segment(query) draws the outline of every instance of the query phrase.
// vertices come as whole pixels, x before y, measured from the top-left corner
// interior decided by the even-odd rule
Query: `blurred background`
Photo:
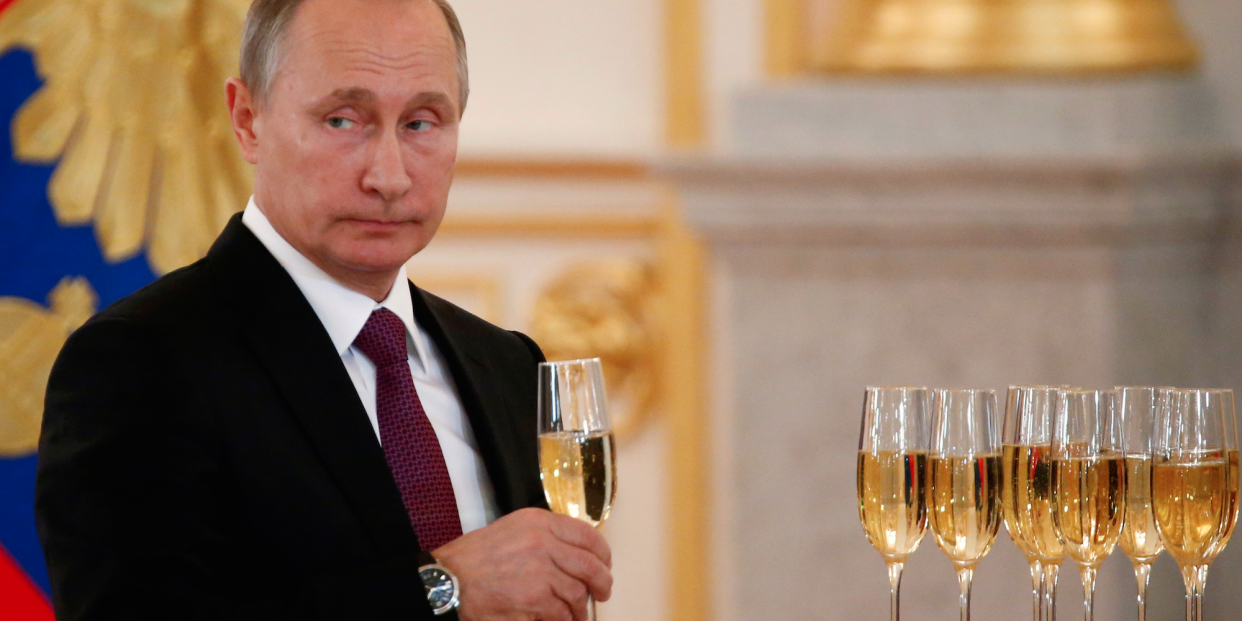
[[[1242,2],[1218,0],[455,0],[468,42],[472,86],[448,217],[434,243],[409,264],[414,281],[505,327],[527,331],[555,358],[602,356],[618,429],[620,494],[605,530],[615,552],[616,595],[599,610],[604,621],[746,621],[762,619],[886,619],[885,568],[859,527],[854,476],[863,387],[871,383],[1003,388],[1012,383],[1161,384],[1242,388],[1242,228]],[[233,73],[246,0],[0,0],[0,136],[0,615],[3,619],[48,619],[46,573],[31,520],[35,448],[46,374],[66,335],[94,311],[203,254],[229,215],[245,206],[250,174],[232,145],[220,84]],[[1024,619],[1030,614],[1028,568],[1003,531],[973,585],[976,619]],[[903,611],[910,621],[956,616],[955,574],[929,535],[904,574]],[[1234,544],[1211,567],[1206,619],[1232,619],[1242,607],[1242,544]],[[1132,619],[1135,587],[1128,561],[1118,551],[1100,573],[1096,619]],[[1166,555],[1153,572],[1151,619],[1181,618],[1182,580]],[[1062,573],[1060,615],[1081,614],[1081,584],[1069,565]]]

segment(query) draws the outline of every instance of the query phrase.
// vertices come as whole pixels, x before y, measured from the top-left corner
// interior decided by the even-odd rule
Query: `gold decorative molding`
[[[666,308],[663,339],[662,405],[667,413],[667,495],[670,515],[667,527],[669,581],[677,586],[667,594],[668,618],[675,621],[707,621],[711,616],[709,453],[709,427],[706,392],[709,342],[706,333],[706,255],[701,244],[681,218],[676,199],[670,196],[659,244],[662,275],[662,297]]]
[[[249,0],[185,0],[178,2],[152,2],[140,0],[21,0],[0,13],[0,53],[16,45],[32,50],[43,85],[16,113],[12,127],[15,157],[27,162],[59,162],[49,184],[49,199],[62,226],[93,223],[104,257],[111,262],[123,261],[146,249],[153,271],[161,274],[199,259],[250,192],[252,173],[236,148],[221,88],[224,80],[237,68],[240,33]]]
[[[658,326],[660,319],[666,315],[657,308],[657,275],[653,265],[634,260],[595,260],[574,264],[561,272],[540,291],[532,313],[530,331],[550,361],[600,357],[611,403],[613,429],[621,442],[633,437],[642,429],[657,401],[661,362],[658,353],[661,343]]]
[[[65,277],[48,296],[50,311],[24,298],[0,297],[0,457],[14,457],[33,453],[37,446],[43,411],[43,400],[52,366],[69,334],[84,323],[95,312],[97,298],[87,279]]]
[[[1028,0],[1000,2],[993,0],[844,0],[829,35],[811,43],[810,62],[813,69],[831,72],[872,74],[883,73],[1078,73],[1100,71],[1184,70],[1195,67],[1198,55],[1169,0]]]
[[[670,148],[683,150],[701,147],[705,137],[705,121],[703,92],[701,7],[700,0],[665,0],[665,104],[666,108],[665,129],[665,142]]]
[[[666,603],[670,621],[707,621],[710,617],[711,584],[709,544],[708,454],[704,367],[707,363],[704,300],[705,267],[703,250],[681,218],[676,197],[670,189],[657,240],[660,247],[661,296],[664,306],[662,365],[660,392],[667,430],[667,498],[669,515],[667,525],[667,580],[677,587],[669,590]],[[706,137],[701,10],[700,0],[665,0],[666,111],[666,144],[673,149],[693,149],[703,146]]]
[[[804,56],[805,38],[804,19],[805,15],[803,0],[765,0],[764,7],[765,31],[765,64],[769,77],[786,77],[802,72],[806,65]]]
[[[588,158],[549,158],[529,157],[485,158],[476,157],[459,159],[454,170],[455,178],[491,178],[495,177],[532,179],[583,180],[622,180],[639,181],[649,179],[650,173],[648,164],[639,160]]]
[[[811,0],[766,0],[766,57],[769,76],[779,77],[812,71],[861,75],[910,74],[959,75],[982,74],[1071,74],[1192,69],[1198,62],[1198,52],[1185,31],[1170,0],[1016,0],[998,3],[993,0],[841,0],[823,8]]]

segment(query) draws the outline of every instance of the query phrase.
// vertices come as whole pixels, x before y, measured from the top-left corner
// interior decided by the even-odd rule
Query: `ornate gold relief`
[[[768,22],[767,52],[769,73],[780,77],[811,70],[850,74],[958,74],[985,73],[1056,74],[1192,69],[1198,61],[1197,49],[1182,26],[1172,0],[896,0],[765,0]]]
[[[37,446],[43,410],[43,399],[52,365],[70,333],[85,322],[95,311],[97,300],[95,293],[86,279],[65,277],[49,295],[50,311],[23,298],[0,297],[0,457],[19,456],[33,452]]]
[[[164,273],[202,257],[231,214],[243,207],[252,185],[252,174],[235,145],[222,92],[223,81],[236,71],[241,29],[250,0],[20,0],[0,15],[0,53],[18,45],[32,50],[45,85],[18,110],[12,127],[15,156],[33,162],[60,161],[49,185],[49,199],[62,226],[93,222],[105,258],[114,262],[131,257],[146,248],[153,271]]]
[[[1193,68],[1198,53],[1184,31],[1170,0],[1027,0],[1000,2],[993,0],[846,0],[840,7],[838,29],[822,41],[812,43],[811,64],[820,70],[852,73],[1033,72],[1131,71]]]
[[[601,358],[612,408],[614,433],[620,438],[630,437],[638,431],[655,406],[659,374],[657,280],[653,266],[639,261],[613,260],[585,262],[573,265],[557,276],[542,290],[535,303],[530,332],[550,361],[594,357]]]

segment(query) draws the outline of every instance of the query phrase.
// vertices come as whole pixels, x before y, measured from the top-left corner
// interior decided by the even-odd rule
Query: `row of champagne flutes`
[[[867,536],[889,567],[892,620],[899,620],[899,587],[905,560],[916,550],[930,522],[935,539],[958,573],[962,621],[969,620],[971,584],[975,567],[992,546],[1001,521],[1031,565],[1035,621],[1054,621],[1058,569],[1067,556],[1078,564],[1084,587],[1085,620],[1092,621],[1095,572],[1119,543],[1134,565],[1139,586],[1139,620],[1145,619],[1145,591],[1152,564],[1162,550],[1168,550],[1180,567],[1186,587],[1186,620],[1202,621],[1202,597],[1208,566],[1224,548],[1237,521],[1239,480],[1237,435],[1232,390],[1157,387],[1121,387],[1104,391],[1060,386],[1012,386],[1009,390],[1002,422],[995,390],[930,390],[916,387],[868,387],[864,405],[857,476],[860,516]]]

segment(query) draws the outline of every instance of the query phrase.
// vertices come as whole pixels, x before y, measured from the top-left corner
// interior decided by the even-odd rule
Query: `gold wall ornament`
[[[93,223],[105,260],[119,262],[147,249],[150,266],[159,275],[202,257],[229,217],[244,206],[252,185],[252,173],[235,144],[223,94],[223,81],[237,71],[241,29],[250,0],[19,0],[0,15],[0,54],[15,46],[32,50],[43,85],[16,113],[12,126],[15,156],[22,161],[48,163],[60,160],[49,184],[49,198],[60,225]]]
[[[24,298],[0,297],[0,457],[14,457],[32,453],[36,449],[41,425],[44,395],[52,365],[70,333],[84,323],[96,310],[97,298],[86,278],[65,277],[48,296],[50,311]]]
[[[870,74],[899,73],[1075,73],[1101,71],[1179,70],[1194,68],[1198,52],[1184,30],[1169,0],[843,0],[836,14],[836,23],[827,35],[809,43],[809,61],[813,69],[829,72]]]
[[[596,357],[601,358],[608,391],[614,432],[620,440],[636,434],[655,406],[660,363],[657,347],[657,283],[654,268],[647,263],[629,260],[585,261],[571,266],[542,289],[535,303],[530,329],[531,335],[541,347],[548,360],[563,360]]]

